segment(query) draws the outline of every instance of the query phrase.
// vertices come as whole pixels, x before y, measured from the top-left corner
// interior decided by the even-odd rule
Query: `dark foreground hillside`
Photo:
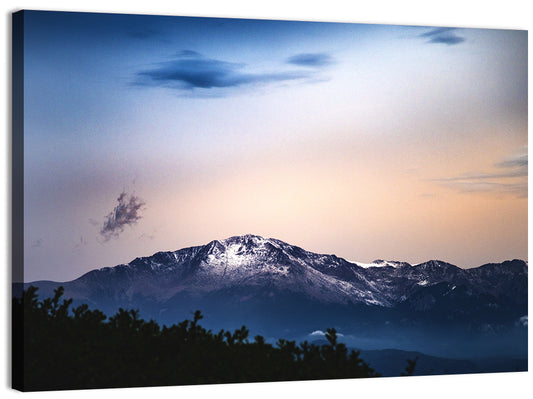
[[[160,327],[156,322],[140,319],[136,311],[122,309],[109,319],[99,310],[90,310],[85,304],[71,309],[72,300],[62,300],[63,288],[58,288],[53,297],[38,301],[35,286],[24,291],[22,298],[13,300],[13,388],[27,391],[202,384],[371,377],[380,376],[353,351],[349,351],[344,344],[338,343],[335,329],[327,329],[327,344],[319,346],[305,342],[298,345],[293,341],[280,339],[275,346],[268,343],[259,335],[250,342],[246,326],[232,332],[222,330],[216,333],[199,326],[201,315],[198,310],[192,319],[166,327]]]
[[[413,372],[413,376],[454,374],[492,373],[499,372],[516,372],[528,370],[528,361],[527,357],[516,357],[510,356],[471,358],[447,358],[431,356],[420,352],[406,351],[394,349],[386,349],[382,350],[361,350],[360,355],[371,367],[379,371],[383,376],[388,377],[400,376],[406,363],[406,359],[417,359],[416,366]]]

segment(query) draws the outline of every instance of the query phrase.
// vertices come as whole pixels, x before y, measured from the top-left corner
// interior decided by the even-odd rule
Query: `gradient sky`
[[[368,262],[378,258],[416,263],[438,258],[466,268],[516,258],[527,260],[527,31],[221,19],[43,12],[25,12],[25,204],[25,282],[42,279],[68,281],[92,269],[126,263],[137,257],[248,233],[277,238],[317,253],[333,253],[348,260]]]

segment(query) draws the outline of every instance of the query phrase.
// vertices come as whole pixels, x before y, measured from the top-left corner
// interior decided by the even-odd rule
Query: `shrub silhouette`
[[[415,359],[407,359],[407,365],[404,372],[402,372],[401,376],[412,376],[414,373],[417,362],[418,361],[418,357],[413,358]]]
[[[248,382],[374,377],[379,375],[359,357],[359,352],[348,350],[344,344],[338,343],[335,329],[327,329],[328,344],[320,346],[281,339],[274,345],[268,344],[262,336],[255,336],[252,342],[248,341],[249,330],[244,326],[232,332],[222,330],[216,333],[202,327],[198,322],[203,318],[199,310],[195,312],[193,318],[170,326],[159,326],[154,320],[146,321],[140,318],[138,311],[121,309],[109,319],[99,310],[90,310],[86,304],[70,309],[73,300],[60,300],[64,292],[62,286],[55,291],[53,297],[39,301],[36,287],[29,287],[20,299],[13,298],[13,388],[26,391],[177,385]]]

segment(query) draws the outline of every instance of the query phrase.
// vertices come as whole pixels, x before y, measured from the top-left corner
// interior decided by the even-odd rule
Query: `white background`
[[[455,0],[439,1],[417,0],[381,0],[365,1],[359,4],[355,1],[343,0],[332,0],[317,2],[310,0],[274,0],[258,2],[242,0],[200,0],[183,2],[152,0],[138,4],[130,1],[108,0],[76,1],[14,1],[8,0],[3,2],[3,14],[0,19],[2,36],[1,45],[2,67],[0,100],[2,104],[3,129],[0,135],[0,199],[2,206],[0,213],[0,252],[2,289],[0,312],[1,357],[0,362],[0,391],[10,397],[19,394],[10,389],[10,266],[10,161],[11,107],[10,103],[11,77],[11,12],[21,9],[63,10],[199,16],[233,17],[398,24],[519,29],[531,29],[533,18],[530,3],[526,0],[511,0],[492,2],[485,0]],[[103,398],[125,396],[140,398],[148,395],[160,398],[190,397],[243,398],[299,397],[314,398],[354,398],[358,397],[377,398],[385,397],[402,398],[464,398],[468,397],[483,398],[530,397],[533,392],[533,381],[528,373],[504,373],[498,374],[357,380],[203,386],[199,387],[177,387],[38,393],[26,394],[32,397],[55,398],[88,398],[97,395]]]

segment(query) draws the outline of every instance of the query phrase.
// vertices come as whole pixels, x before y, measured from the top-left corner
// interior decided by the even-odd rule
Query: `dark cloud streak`
[[[448,181],[445,185],[462,193],[488,193],[507,194],[511,194],[518,198],[527,198],[528,195],[527,190],[527,182],[517,182],[517,183],[486,181],[470,180],[466,179],[464,180]]]
[[[456,34],[456,28],[451,28],[443,27],[441,28],[435,28],[431,30],[420,35],[420,37],[429,38],[428,43],[441,44],[452,45],[456,45],[462,43],[467,39]]]
[[[117,199],[118,203],[115,207],[113,211],[108,214],[100,231],[100,235],[102,235],[106,241],[112,238],[117,238],[124,230],[124,226],[131,226],[137,223],[138,220],[141,219],[140,211],[144,208],[145,202],[139,198],[139,197],[122,192]]]
[[[507,159],[501,162],[496,164],[497,167],[502,168],[520,168],[525,174],[527,177],[528,159],[528,155],[526,154],[522,154],[516,156],[512,158]]]
[[[314,76],[314,71],[293,70],[253,73],[245,71],[246,64],[229,62],[205,57],[193,50],[184,50],[176,54],[175,59],[161,63],[151,69],[137,72],[137,84],[141,85],[161,87],[167,87],[189,92],[199,89],[207,90],[214,89],[224,89],[250,86],[260,84],[269,84],[296,81],[310,81]],[[331,58],[326,54],[300,54],[289,58],[287,63],[301,66],[320,67],[331,63]]]
[[[300,53],[302,54],[297,54],[288,58],[287,63],[299,66],[312,67],[314,68],[327,66],[333,63],[332,57],[330,55],[323,53]]]
[[[527,198],[528,194],[528,184],[527,180],[528,174],[528,153],[515,156],[494,164],[494,167],[505,170],[500,172],[484,173],[470,173],[459,176],[446,178],[432,179],[432,181],[456,190],[463,193],[484,192],[490,192],[502,194],[512,194],[519,198]]]

